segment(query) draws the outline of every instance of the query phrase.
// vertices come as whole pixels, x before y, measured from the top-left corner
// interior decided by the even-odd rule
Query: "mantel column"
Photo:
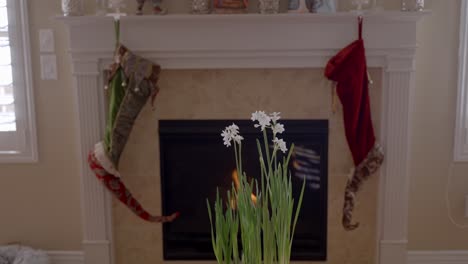
[[[73,62],[73,72],[75,96],[75,111],[77,114],[77,127],[79,131],[78,145],[79,149],[79,158],[81,181],[81,198],[83,234],[83,248],[85,260],[85,264],[112,264],[112,249],[111,244],[112,238],[111,225],[109,225],[111,218],[110,200],[107,193],[102,185],[89,168],[87,158],[90,151],[94,148],[94,144],[102,139],[103,132],[102,125],[104,122],[102,115],[101,103],[102,97],[101,92],[104,86],[100,85],[99,65],[98,60],[75,60]]]
[[[385,160],[381,172],[381,186],[380,203],[381,215],[379,232],[380,236],[379,264],[407,264],[407,233],[409,190],[410,139],[410,110],[412,90],[414,89],[414,57],[388,57],[384,75],[384,91],[382,127],[380,136],[385,153]]]

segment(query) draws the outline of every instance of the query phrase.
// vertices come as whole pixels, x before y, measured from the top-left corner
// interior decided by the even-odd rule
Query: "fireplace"
[[[233,150],[225,147],[220,136],[221,130],[233,122],[218,120],[161,120],[159,123],[163,214],[168,214],[179,210],[182,216],[176,221],[163,227],[163,251],[165,260],[209,260],[214,259],[211,241],[210,228],[207,211],[206,198],[213,204],[218,186],[221,195],[226,194],[236,177],[235,164]],[[287,131],[281,136],[289,143],[294,142],[296,147],[290,163],[295,198],[299,196],[302,180],[306,178],[306,189],[302,208],[296,231],[291,257],[296,260],[326,260],[327,246],[327,198],[328,164],[328,120],[283,120]],[[243,166],[248,178],[260,175],[257,150],[255,139],[262,134],[255,128],[250,120],[235,120],[245,140],[243,142]]]
[[[301,84],[310,90],[329,93],[329,89],[318,89],[311,84],[318,82],[309,74],[322,69],[331,56],[357,37],[356,14],[352,12],[335,14],[279,14],[266,16],[252,14],[229,16],[206,16],[180,15],[139,17],[129,16],[122,19],[121,40],[135,52],[160,64],[166,72],[177,71],[177,76],[161,84],[161,92],[157,100],[157,116],[150,116],[144,127],[148,141],[156,135],[147,126],[156,127],[154,120],[159,117],[167,119],[218,118],[221,107],[207,107],[211,111],[181,113],[173,100],[161,100],[164,93],[174,90],[181,106],[191,102],[180,99],[196,95],[207,83],[199,84],[200,78],[186,79],[191,87],[186,87],[179,81],[186,72],[225,69],[248,69],[256,72],[257,78],[253,81],[249,76],[230,81],[230,85],[250,79],[249,93],[265,86],[269,91],[273,84],[284,84],[293,95]],[[374,121],[380,125],[379,137],[386,155],[385,163],[380,171],[377,196],[370,199],[361,199],[360,207],[368,205],[367,225],[362,221],[358,236],[345,233],[340,226],[340,213],[342,206],[342,192],[350,166],[342,159],[347,151],[345,142],[334,136],[330,143],[329,189],[328,260],[334,263],[363,263],[375,258],[375,262],[380,264],[407,263],[408,227],[409,156],[411,152],[410,135],[410,108],[415,81],[415,63],[417,22],[430,12],[406,12],[384,11],[363,13],[366,22],[364,33],[369,67],[382,69],[380,74],[371,74],[375,84],[381,84],[381,102],[376,108],[382,112]],[[112,60],[115,43],[112,18],[107,17],[84,16],[80,17],[58,17],[65,24],[69,35],[68,44],[71,58],[76,119],[79,169],[81,175],[83,238],[83,253],[86,263],[134,262],[137,257],[140,263],[162,262],[159,226],[138,223],[129,217],[123,219],[118,207],[113,208],[111,198],[89,169],[87,159],[90,149],[102,139],[105,114],[101,72]],[[153,164],[156,150],[152,142],[142,142],[149,150],[144,151],[151,162],[139,162],[129,171],[127,180],[141,181],[141,177],[152,177],[159,185],[158,162]],[[328,118],[329,108],[318,108],[320,100],[328,102],[326,95],[306,96],[309,107],[305,112],[302,106],[285,106],[281,111],[295,110],[289,116],[299,118]],[[286,78],[287,82],[266,78],[258,73],[264,69],[281,69],[281,72],[306,70],[307,82],[290,83],[298,78]],[[154,202],[152,211],[159,213],[159,194],[152,182],[144,181],[136,191],[145,190],[146,204]],[[330,134],[342,133],[336,119],[330,118]],[[254,108],[267,102],[252,100],[243,104]],[[222,114],[235,116],[240,110],[230,105],[232,113]],[[225,87],[218,79],[212,86]],[[258,86],[259,79],[269,81]],[[138,144],[133,151],[139,151],[142,146]],[[158,115],[161,110],[168,111],[163,115]]]

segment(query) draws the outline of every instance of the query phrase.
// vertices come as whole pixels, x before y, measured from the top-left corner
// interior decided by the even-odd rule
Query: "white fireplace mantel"
[[[323,68],[330,57],[358,37],[357,14],[347,12],[334,14],[222,15],[203,15],[133,16],[123,17],[121,21],[121,42],[137,54],[153,59],[165,69],[271,68]],[[417,22],[428,12],[386,12],[364,13],[364,36],[369,67],[383,67],[383,97],[380,140],[384,148],[386,158],[381,171],[380,197],[378,213],[378,256],[375,263],[384,264],[405,264],[407,256],[407,232],[409,175],[408,171],[410,147],[409,139],[411,98],[414,82]],[[68,28],[76,98],[76,110],[78,117],[82,198],[83,232],[83,247],[86,264],[113,264],[111,205],[109,195],[88,169],[87,154],[102,137],[103,133],[105,110],[103,97],[101,71],[104,65],[111,60],[115,44],[113,21],[110,17],[58,17]]]

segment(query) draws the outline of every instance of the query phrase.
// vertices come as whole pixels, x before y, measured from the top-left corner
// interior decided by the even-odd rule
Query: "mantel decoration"
[[[225,14],[232,14],[247,13],[248,1],[249,0],[214,0],[214,6],[216,13]]]
[[[336,12],[337,8],[337,0],[309,0],[308,3],[308,8],[311,12],[316,13],[332,13]]]
[[[107,13],[107,9],[108,7],[107,0],[96,0],[96,15],[100,16],[108,14]]]
[[[356,194],[365,180],[371,176],[382,165],[384,156],[382,149],[376,141],[371,116],[369,93],[369,85],[370,81],[367,67],[364,43],[362,36],[363,17],[358,17],[359,39],[353,42],[343,49],[328,62],[325,71],[325,76],[329,79],[336,82],[336,92],[343,106],[343,113],[346,137],[353,159],[355,167],[346,185],[344,203],[342,224],[346,230],[355,230],[359,225],[359,223],[352,223],[352,212],[354,208]]]
[[[356,10],[360,11],[363,10],[363,6],[369,4],[370,0],[352,0],[352,4],[356,6]]]
[[[108,92],[109,98],[108,118],[105,131],[104,140],[95,144],[94,150],[89,153],[88,158],[88,163],[95,175],[114,196],[131,210],[136,215],[140,218],[147,221],[161,223],[174,221],[179,215],[178,211],[169,216],[156,216],[149,213],[134,197],[122,181],[118,168],[120,158],[132,130],[133,125],[141,110],[150,97],[153,104],[159,89],[157,85],[161,68],[157,65],[148,60],[138,56],[133,53],[120,43],[120,16],[125,15],[120,13],[118,8],[116,13],[111,14],[115,19],[116,47],[114,57],[114,61],[107,72],[108,77],[105,88]]]
[[[211,12],[211,0],[192,0],[191,5],[193,14],[207,14]]]
[[[82,0],[62,0],[61,3],[62,11],[65,17],[66,16],[80,16],[84,14],[84,1]]]
[[[167,10],[162,7],[162,4],[163,0],[150,0],[153,6],[153,14],[158,15],[163,15],[167,14]],[[136,14],[139,15],[143,15],[143,9],[144,5],[147,0],[136,0],[137,2],[137,10]]]
[[[401,6],[401,10],[404,11],[423,11],[424,9],[424,0],[402,0]]]
[[[279,13],[280,5],[280,0],[259,0],[259,12],[262,14],[274,14]]]
[[[115,12],[108,15],[120,18],[120,16],[124,16],[125,14],[120,11],[124,8],[125,8],[126,5],[124,0],[109,0],[108,6],[109,8],[115,10],[113,11]]]
[[[261,170],[260,181],[249,179],[242,166],[242,142],[243,138],[239,133],[239,127],[233,123],[224,130],[221,135],[225,144],[228,148],[233,144],[237,171],[240,176],[239,182],[235,183],[227,194],[227,200],[223,200],[218,192],[214,207],[214,219],[209,201],[207,201],[210,222],[212,229],[212,239],[213,249],[218,263],[270,264],[289,264],[295,227],[298,219],[305,187],[306,180],[304,179],[300,195],[296,201],[292,194],[291,174],[288,170],[288,166],[294,147],[293,143],[288,151],[285,141],[277,137],[285,131],[284,125],[279,123],[280,113],[274,113],[267,115],[263,110],[252,113],[252,121],[257,122],[254,126],[263,132],[263,143],[256,139],[259,156],[259,161]],[[242,253],[240,251],[238,237],[241,239]],[[281,156],[280,151],[286,156]]]
[[[310,11],[308,10],[306,0],[289,0],[288,11],[290,13],[306,13]]]

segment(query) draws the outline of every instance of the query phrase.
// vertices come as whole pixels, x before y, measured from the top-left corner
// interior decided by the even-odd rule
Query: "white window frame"
[[[13,74],[13,88],[15,101],[16,131],[8,132],[0,132],[0,140],[2,143],[0,146],[0,163],[28,163],[37,162],[38,158],[34,100],[32,81],[31,54],[28,14],[28,0],[7,0],[9,27],[9,35],[11,47]]]
[[[467,1],[461,1],[462,4],[460,16],[460,25],[459,48],[459,61],[458,84],[457,107],[457,113],[455,129],[454,154],[454,160],[457,162],[468,162],[468,89],[468,24],[467,26],[468,18],[468,6]]]

